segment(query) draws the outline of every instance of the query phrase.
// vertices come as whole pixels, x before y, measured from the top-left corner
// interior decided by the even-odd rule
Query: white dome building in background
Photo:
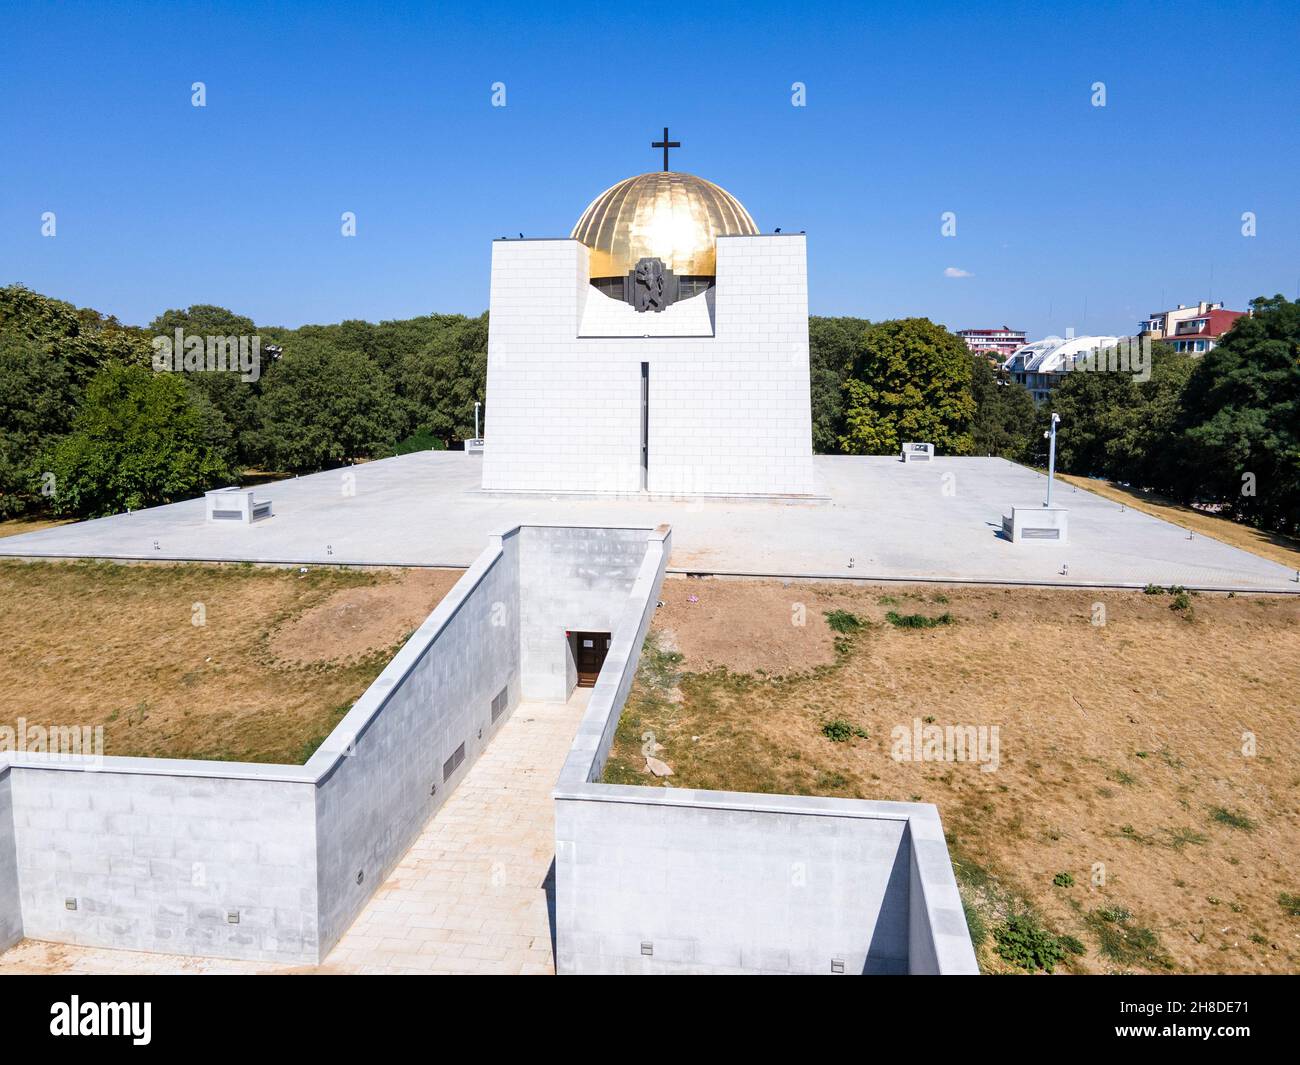
[[[1115,336],[1086,336],[1065,338],[1054,335],[1018,348],[1008,359],[1003,367],[1016,382],[1026,387],[1031,393],[1036,403],[1045,402],[1065,374],[1072,371],[1076,362],[1083,358],[1116,346],[1123,339]]]

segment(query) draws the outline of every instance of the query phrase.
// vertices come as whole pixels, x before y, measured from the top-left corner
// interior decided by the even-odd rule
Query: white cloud
[[[944,276],[947,278],[964,278],[973,277],[974,275],[966,270],[951,266],[944,269]]]

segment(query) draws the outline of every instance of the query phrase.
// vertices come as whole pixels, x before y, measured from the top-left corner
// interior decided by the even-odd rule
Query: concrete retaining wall
[[[11,774],[7,768],[0,764],[0,951],[6,949],[22,937],[22,927],[11,795]]]
[[[577,681],[564,637],[567,631],[613,632],[646,553],[646,529],[527,526],[521,531],[520,596],[522,627],[521,681],[524,698],[545,701],[566,701]]]
[[[489,548],[444,599],[306,766],[319,772],[315,823],[322,956],[338,941],[379,884],[383,882],[433,814],[442,805],[520,700],[520,529],[492,538]],[[492,699],[503,689],[508,691],[506,709],[492,721]],[[463,746],[463,760],[445,776],[444,770]]]
[[[548,619],[547,601],[571,612],[553,641],[563,656],[563,627],[606,622],[595,601],[603,595],[622,602],[645,549],[647,531],[518,527],[490,539],[489,545],[304,766],[109,757],[66,762],[45,754],[0,752],[0,950],[21,936],[85,945],[314,964],[327,953],[517,705],[522,691],[520,667],[525,651],[551,657],[553,649],[525,641],[525,615],[536,625]],[[505,698],[493,720],[493,701],[504,689]]]
[[[620,787],[617,795],[557,801],[557,966],[561,972],[830,973],[836,961],[845,973],[907,972],[910,850],[906,814],[872,802],[850,815],[836,807],[842,800],[687,791],[679,796],[676,789]]]
[[[179,953],[298,961],[317,957],[314,790],[310,781],[297,782],[112,771],[110,758],[102,771],[17,767],[11,770],[16,849],[24,936],[58,942]]]
[[[657,600],[670,538],[651,538],[639,575],[615,628],[613,645],[556,788],[556,964],[560,973],[891,973],[975,973],[977,968],[936,808],[932,805],[623,786],[599,783]]]

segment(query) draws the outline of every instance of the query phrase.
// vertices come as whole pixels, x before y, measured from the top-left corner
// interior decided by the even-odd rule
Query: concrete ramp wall
[[[556,789],[556,965],[559,973],[978,973],[937,810],[933,805],[615,785],[599,783],[655,608],[672,539],[664,529],[652,536],[636,580],[614,629],[612,646]]]
[[[6,949],[22,937],[22,924],[19,894],[11,790],[11,774],[7,767],[0,765],[0,951]]]
[[[640,565],[649,531],[521,526],[491,537],[485,550],[303,766],[90,756],[64,760],[44,753],[0,751],[0,950],[24,935],[67,944],[310,964],[324,957],[520,702],[523,655],[552,651],[527,639],[527,626],[543,623],[563,654],[564,609],[581,608],[583,621],[599,623],[601,596],[621,604]]]

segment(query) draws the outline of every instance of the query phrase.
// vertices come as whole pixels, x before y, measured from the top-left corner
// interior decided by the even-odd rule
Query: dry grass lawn
[[[1282,564],[1294,570],[1300,570],[1300,540],[1246,525],[1178,503],[1156,494],[1125,487],[1110,481],[1057,473],[1059,479],[1116,502],[1120,502],[1186,529]]]
[[[250,565],[113,564],[104,562],[34,563],[0,561],[0,725],[15,726],[21,716],[31,725],[104,726],[105,754],[303,763],[460,575],[460,571],[257,568]]]
[[[71,523],[75,519],[33,518],[15,518],[0,522],[0,538],[31,532],[35,532]]]
[[[985,970],[1013,969],[997,952],[995,935],[1011,912],[1027,911],[1056,937],[1074,937],[1059,971],[1300,972],[1300,728],[1300,599],[1036,589],[901,587],[682,579],[667,581],[638,679],[623,715],[605,780],[654,785],[641,752],[645,732],[653,733],[676,786],[934,802],[941,812]],[[971,762],[894,760],[891,729],[921,724],[998,726],[998,765],[992,773]],[[835,610],[852,614],[864,627],[843,635],[831,630],[824,615]],[[887,613],[951,619],[930,628],[896,628]],[[822,726],[846,724],[849,737],[833,742]],[[1094,602],[1105,607],[1105,625],[1093,625]]]

